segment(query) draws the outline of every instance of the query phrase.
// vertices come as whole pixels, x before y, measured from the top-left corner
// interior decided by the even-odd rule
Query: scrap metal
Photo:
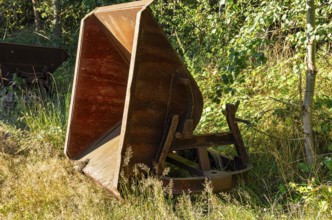
[[[165,185],[173,182],[173,193],[196,192],[203,190],[206,179],[210,180],[215,192],[231,189],[235,175],[246,172],[250,169],[249,158],[241,136],[237,122],[236,113],[238,105],[227,104],[225,114],[230,131],[212,134],[200,135],[194,135],[193,132],[200,120],[203,108],[203,98],[198,86],[155,19],[149,6],[153,1],[136,1],[134,2],[97,8],[86,16],[82,21],[74,81],[65,148],[65,154],[73,161],[82,162],[81,171],[95,180],[115,195],[120,198],[122,194],[118,191],[120,170],[124,170],[124,175],[129,178],[133,176],[133,167],[137,164],[144,164],[155,171],[155,175],[160,175]],[[234,157],[228,157],[210,150],[212,146],[233,145],[238,155]],[[162,176],[163,169],[171,165],[187,171],[189,175],[184,177],[172,176]],[[127,151],[133,152],[128,164],[124,164]]]

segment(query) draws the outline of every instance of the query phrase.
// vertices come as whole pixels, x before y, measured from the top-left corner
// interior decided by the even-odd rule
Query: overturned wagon
[[[13,83],[14,74],[22,79],[27,87],[30,87],[36,84],[40,89],[43,95],[51,89],[51,79],[50,74],[54,72],[68,57],[67,53],[62,49],[46,47],[26,45],[9,43],[0,43],[0,86],[6,87],[12,85]]]
[[[132,150],[132,156],[125,172],[126,177],[131,177],[133,166],[138,163],[142,163],[155,170],[158,176],[166,166],[175,166],[186,171],[189,175],[182,177],[169,176],[161,177],[165,184],[173,180],[173,193],[181,193],[185,191],[197,192],[202,190],[205,179],[210,179],[214,191],[228,190],[232,185],[232,180],[235,175],[245,172],[249,169],[248,156],[242,140],[235,115],[238,105],[227,104],[225,114],[230,131],[216,134],[194,135],[193,131],[200,120],[203,106],[202,96],[196,83],[154,18],[149,7],[151,1],[138,1],[135,2],[97,8],[82,20],[71,104],[68,125],[65,152],[69,158],[82,164],[82,171],[105,187],[114,194],[120,197],[118,190],[120,168],[124,162],[123,157],[128,150]],[[234,145],[237,155],[231,159],[207,148],[221,145]]]

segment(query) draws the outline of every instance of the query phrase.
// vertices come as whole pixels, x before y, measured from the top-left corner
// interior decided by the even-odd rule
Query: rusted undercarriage
[[[194,135],[193,131],[199,122],[203,106],[203,101],[201,93],[195,81],[169,42],[164,33],[155,20],[149,7],[152,1],[139,1],[128,3],[98,8],[86,16],[82,21],[67,134],[65,152],[69,158],[83,164],[81,170],[105,187],[116,196],[121,197],[117,189],[119,182],[119,173],[124,161],[125,152],[132,150],[132,156],[128,165],[125,170],[125,176],[130,177],[135,164],[142,163],[153,169],[157,166],[156,174],[160,175],[164,168],[169,165],[175,166],[186,171],[189,175],[184,177],[168,176],[162,178],[166,186],[172,179],[173,185],[173,193],[180,193],[188,191],[195,192],[201,191],[206,179],[211,180],[214,192],[230,189],[232,185],[232,180],[235,175],[248,171],[250,167],[248,160],[248,155],[243,143],[235,115],[239,105],[227,104],[225,114],[230,131],[222,133],[202,135]],[[237,155],[232,159],[209,150],[208,147],[234,145]]]
[[[51,75],[68,57],[67,53],[60,49],[54,48],[24,45],[8,43],[0,43],[0,86],[7,87],[15,83],[14,74],[18,77],[24,81],[25,87],[30,88],[35,85],[39,88],[43,96],[51,90]]]

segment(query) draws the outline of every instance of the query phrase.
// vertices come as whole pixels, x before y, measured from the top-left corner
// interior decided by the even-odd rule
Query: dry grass
[[[284,219],[313,219],[319,210],[315,210],[301,204],[289,204],[288,208],[283,207],[276,201],[270,201],[270,204],[260,205],[257,199],[246,185],[240,185],[229,193],[212,194],[208,183],[205,191],[199,195],[184,195],[176,197],[167,195],[163,190],[159,181],[152,177],[141,180],[140,184],[134,183],[122,187],[125,202],[120,202],[111,196],[103,189],[88,178],[74,171],[72,165],[62,154],[61,150],[54,150],[49,144],[42,141],[37,141],[27,133],[5,126],[1,128],[0,178],[1,189],[0,219],[273,219],[277,218]],[[320,219],[328,219],[330,213],[324,212]]]

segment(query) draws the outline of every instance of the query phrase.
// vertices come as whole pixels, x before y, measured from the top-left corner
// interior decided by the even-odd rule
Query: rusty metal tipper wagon
[[[156,172],[157,176],[168,165],[174,166],[187,171],[190,175],[182,177],[168,176],[162,177],[165,184],[173,180],[173,193],[180,193],[184,191],[198,192],[202,190],[205,179],[210,179],[214,191],[228,190],[232,185],[232,179],[235,175],[245,172],[249,169],[247,152],[244,146],[235,116],[237,105],[227,104],[225,114],[230,131],[222,133],[202,135],[194,135],[193,131],[200,120],[203,106],[202,96],[196,83],[169,42],[154,18],[149,7],[152,1],[138,1],[129,3],[97,8],[82,20],[76,67],[66,141],[65,152],[69,158],[83,164],[81,168],[86,175],[90,176],[115,195],[121,197],[118,191],[119,175],[125,153],[131,148],[132,156],[125,174],[128,178],[132,175],[131,168],[138,163],[142,163],[153,169],[157,167]],[[234,145],[237,153],[235,157],[231,158],[212,152],[207,148],[222,145]]]
[[[27,87],[32,87],[30,86],[36,85],[40,88],[41,92],[45,93],[51,90],[51,79],[50,74],[54,72],[68,57],[67,53],[62,49],[46,47],[26,45],[9,43],[0,43],[0,86],[7,87],[13,83],[14,74],[15,74],[22,79]]]

